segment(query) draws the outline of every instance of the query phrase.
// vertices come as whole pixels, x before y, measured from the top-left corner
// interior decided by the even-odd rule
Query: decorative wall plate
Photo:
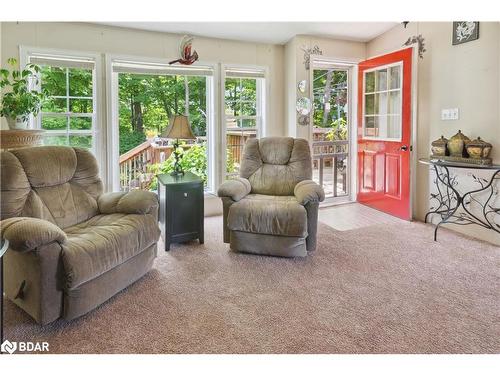
[[[306,88],[307,84],[306,80],[303,80],[299,82],[297,86],[299,92],[304,93],[306,92]]]
[[[299,125],[306,126],[308,126],[310,123],[310,119],[309,115],[301,115],[298,117],[298,121]]]
[[[307,97],[300,97],[299,99],[298,97],[296,104],[296,108],[297,112],[301,115],[307,115],[310,113],[311,109],[311,100]]]

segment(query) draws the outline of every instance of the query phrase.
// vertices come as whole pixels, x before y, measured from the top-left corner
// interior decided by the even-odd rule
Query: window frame
[[[30,62],[31,58],[39,56],[43,57],[48,56],[55,61],[87,60],[93,64],[92,75],[92,113],[71,113],[68,106],[69,102],[69,98],[78,98],[69,95],[69,87],[68,83],[69,73],[67,70],[66,77],[67,81],[66,90],[66,95],[62,97],[67,100],[66,112],[49,113],[44,115],[41,111],[37,116],[30,115],[29,125],[31,129],[42,129],[42,116],[67,118],[69,120],[73,117],[77,118],[92,117],[92,129],[88,130],[73,130],[69,129],[69,123],[66,130],[47,130],[46,135],[62,136],[79,135],[90,135],[92,138],[92,145],[91,150],[98,162],[101,178],[105,176],[107,171],[104,159],[105,151],[103,146],[105,142],[102,137],[101,104],[102,77],[101,68],[101,55],[97,53],[60,49],[53,49],[23,46],[19,46],[20,62],[20,66],[24,66]],[[41,90],[41,82],[40,78],[37,86],[33,85],[30,89]]]
[[[107,183],[113,191],[120,191],[119,162],[119,123],[118,92],[119,88],[118,75],[126,71],[115,71],[115,66],[127,62],[135,67],[130,66],[130,73],[140,73],[140,66],[144,67],[145,74],[169,75],[169,71],[181,71],[204,72],[200,67],[206,67],[210,69],[212,75],[196,74],[190,74],[194,76],[206,76],[206,84],[207,126],[206,132],[207,148],[207,186],[204,194],[214,194],[218,186],[216,182],[217,159],[215,158],[216,140],[216,101],[215,88],[218,77],[217,64],[208,63],[199,61],[190,66],[182,66],[174,65],[169,67],[167,62],[175,58],[166,58],[162,59],[139,56],[105,54],[106,78],[107,121],[109,125],[107,129],[107,144],[109,148],[107,165],[110,172],[107,177]],[[178,72],[177,75],[185,75]]]
[[[380,66],[363,71],[363,78],[362,93],[363,102],[361,103],[362,107],[362,131],[361,135],[362,139],[378,141],[391,142],[401,142],[402,138],[402,131],[399,138],[388,137],[365,136],[366,120],[366,94],[374,94],[387,93],[387,105],[389,105],[389,94],[392,92],[400,92],[400,114],[399,112],[400,123],[399,125],[402,129],[402,114],[403,102],[402,98],[403,90],[403,80],[404,62],[402,61],[397,62]],[[389,69],[395,66],[400,66],[400,85],[398,89],[390,89],[389,87],[385,90],[375,90],[372,92],[366,93],[366,77],[367,73],[379,71],[380,70]],[[371,117],[377,117],[381,115],[371,115],[367,115]],[[388,114],[387,112],[386,116],[396,116],[393,114]],[[388,73],[388,82],[391,76]]]
[[[228,120],[233,119],[235,120],[256,119],[256,126],[249,128],[239,128],[237,127],[233,130],[248,131],[255,131],[257,139],[266,136],[266,123],[268,116],[267,109],[268,105],[267,101],[269,85],[269,76],[267,67],[254,65],[229,65],[221,64],[221,83],[220,88],[221,112],[221,138],[222,142],[221,159],[222,164],[220,168],[219,184],[233,176],[237,176],[239,172],[228,173],[226,165],[227,161],[227,135],[228,129],[233,129],[227,126]],[[226,102],[225,95],[226,79],[232,78],[247,79],[256,79],[256,116],[241,115],[239,116],[226,115]],[[228,71],[237,71],[240,70],[245,71],[246,74],[239,77],[235,74],[230,76],[226,75]],[[252,72],[256,72],[254,76],[251,75]]]

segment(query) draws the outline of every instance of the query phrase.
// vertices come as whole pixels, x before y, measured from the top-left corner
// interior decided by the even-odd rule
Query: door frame
[[[419,58],[417,46],[414,45],[406,47],[392,50],[368,57],[363,61],[368,60],[403,50],[410,48],[412,49],[411,96],[410,110],[411,116],[410,153],[410,221],[413,221],[416,216],[416,192],[418,154],[417,144],[418,136],[418,62]],[[356,182],[356,202],[357,200],[357,191],[358,187]],[[357,159],[356,161],[356,177],[357,175]],[[357,153],[357,141],[355,147]]]
[[[365,59],[355,58],[341,58],[327,57],[320,55],[310,55],[310,67],[308,77],[309,84],[308,95],[311,100],[311,104],[313,104],[313,77],[315,65],[320,66],[322,62],[325,63],[325,68],[331,67],[348,70],[348,99],[349,107],[348,119],[349,127],[348,131],[349,147],[348,168],[349,172],[348,176],[349,194],[343,197],[334,197],[328,198],[320,205],[323,207],[356,202],[357,196],[357,120],[358,98],[357,92],[358,80],[358,64]],[[312,151],[313,131],[313,107],[309,115],[310,122],[308,135]]]

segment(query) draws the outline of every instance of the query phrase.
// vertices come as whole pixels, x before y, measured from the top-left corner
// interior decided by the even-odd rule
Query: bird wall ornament
[[[196,51],[192,50],[192,45],[193,37],[186,35],[181,40],[179,52],[180,52],[180,58],[169,62],[170,66],[172,64],[179,63],[183,65],[191,65],[198,60],[199,57]]]

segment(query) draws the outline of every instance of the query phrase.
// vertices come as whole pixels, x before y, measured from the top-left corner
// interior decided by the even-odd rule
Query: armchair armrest
[[[242,199],[251,192],[251,186],[249,181],[244,178],[238,177],[238,178],[226,181],[220,186],[217,193],[219,197],[228,197],[234,200],[234,201],[238,201]]]
[[[311,180],[303,180],[296,185],[294,189],[294,194],[297,200],[300,204],[305,205],[310,202],[322,202],[325,198],[325,194],[323,188],[315,182]]]
[[[66,234],[56,225],[48,221],[40,219],[28,217],[15,217],[0,221],[0,233],[2,237],[9,241],[11,249],[21,252],[25,252],[30,251],[42,246],[55,242],[64,243],[67,239]]]
[[[158,199],[156,194],[152,192],[139,190],[135,190],[127,192],[118,192],[104,193],[98,197],[98,206],[100,213],[105,214],[119,213],[130,214],[146,214],[151,213],[158,208]]]

